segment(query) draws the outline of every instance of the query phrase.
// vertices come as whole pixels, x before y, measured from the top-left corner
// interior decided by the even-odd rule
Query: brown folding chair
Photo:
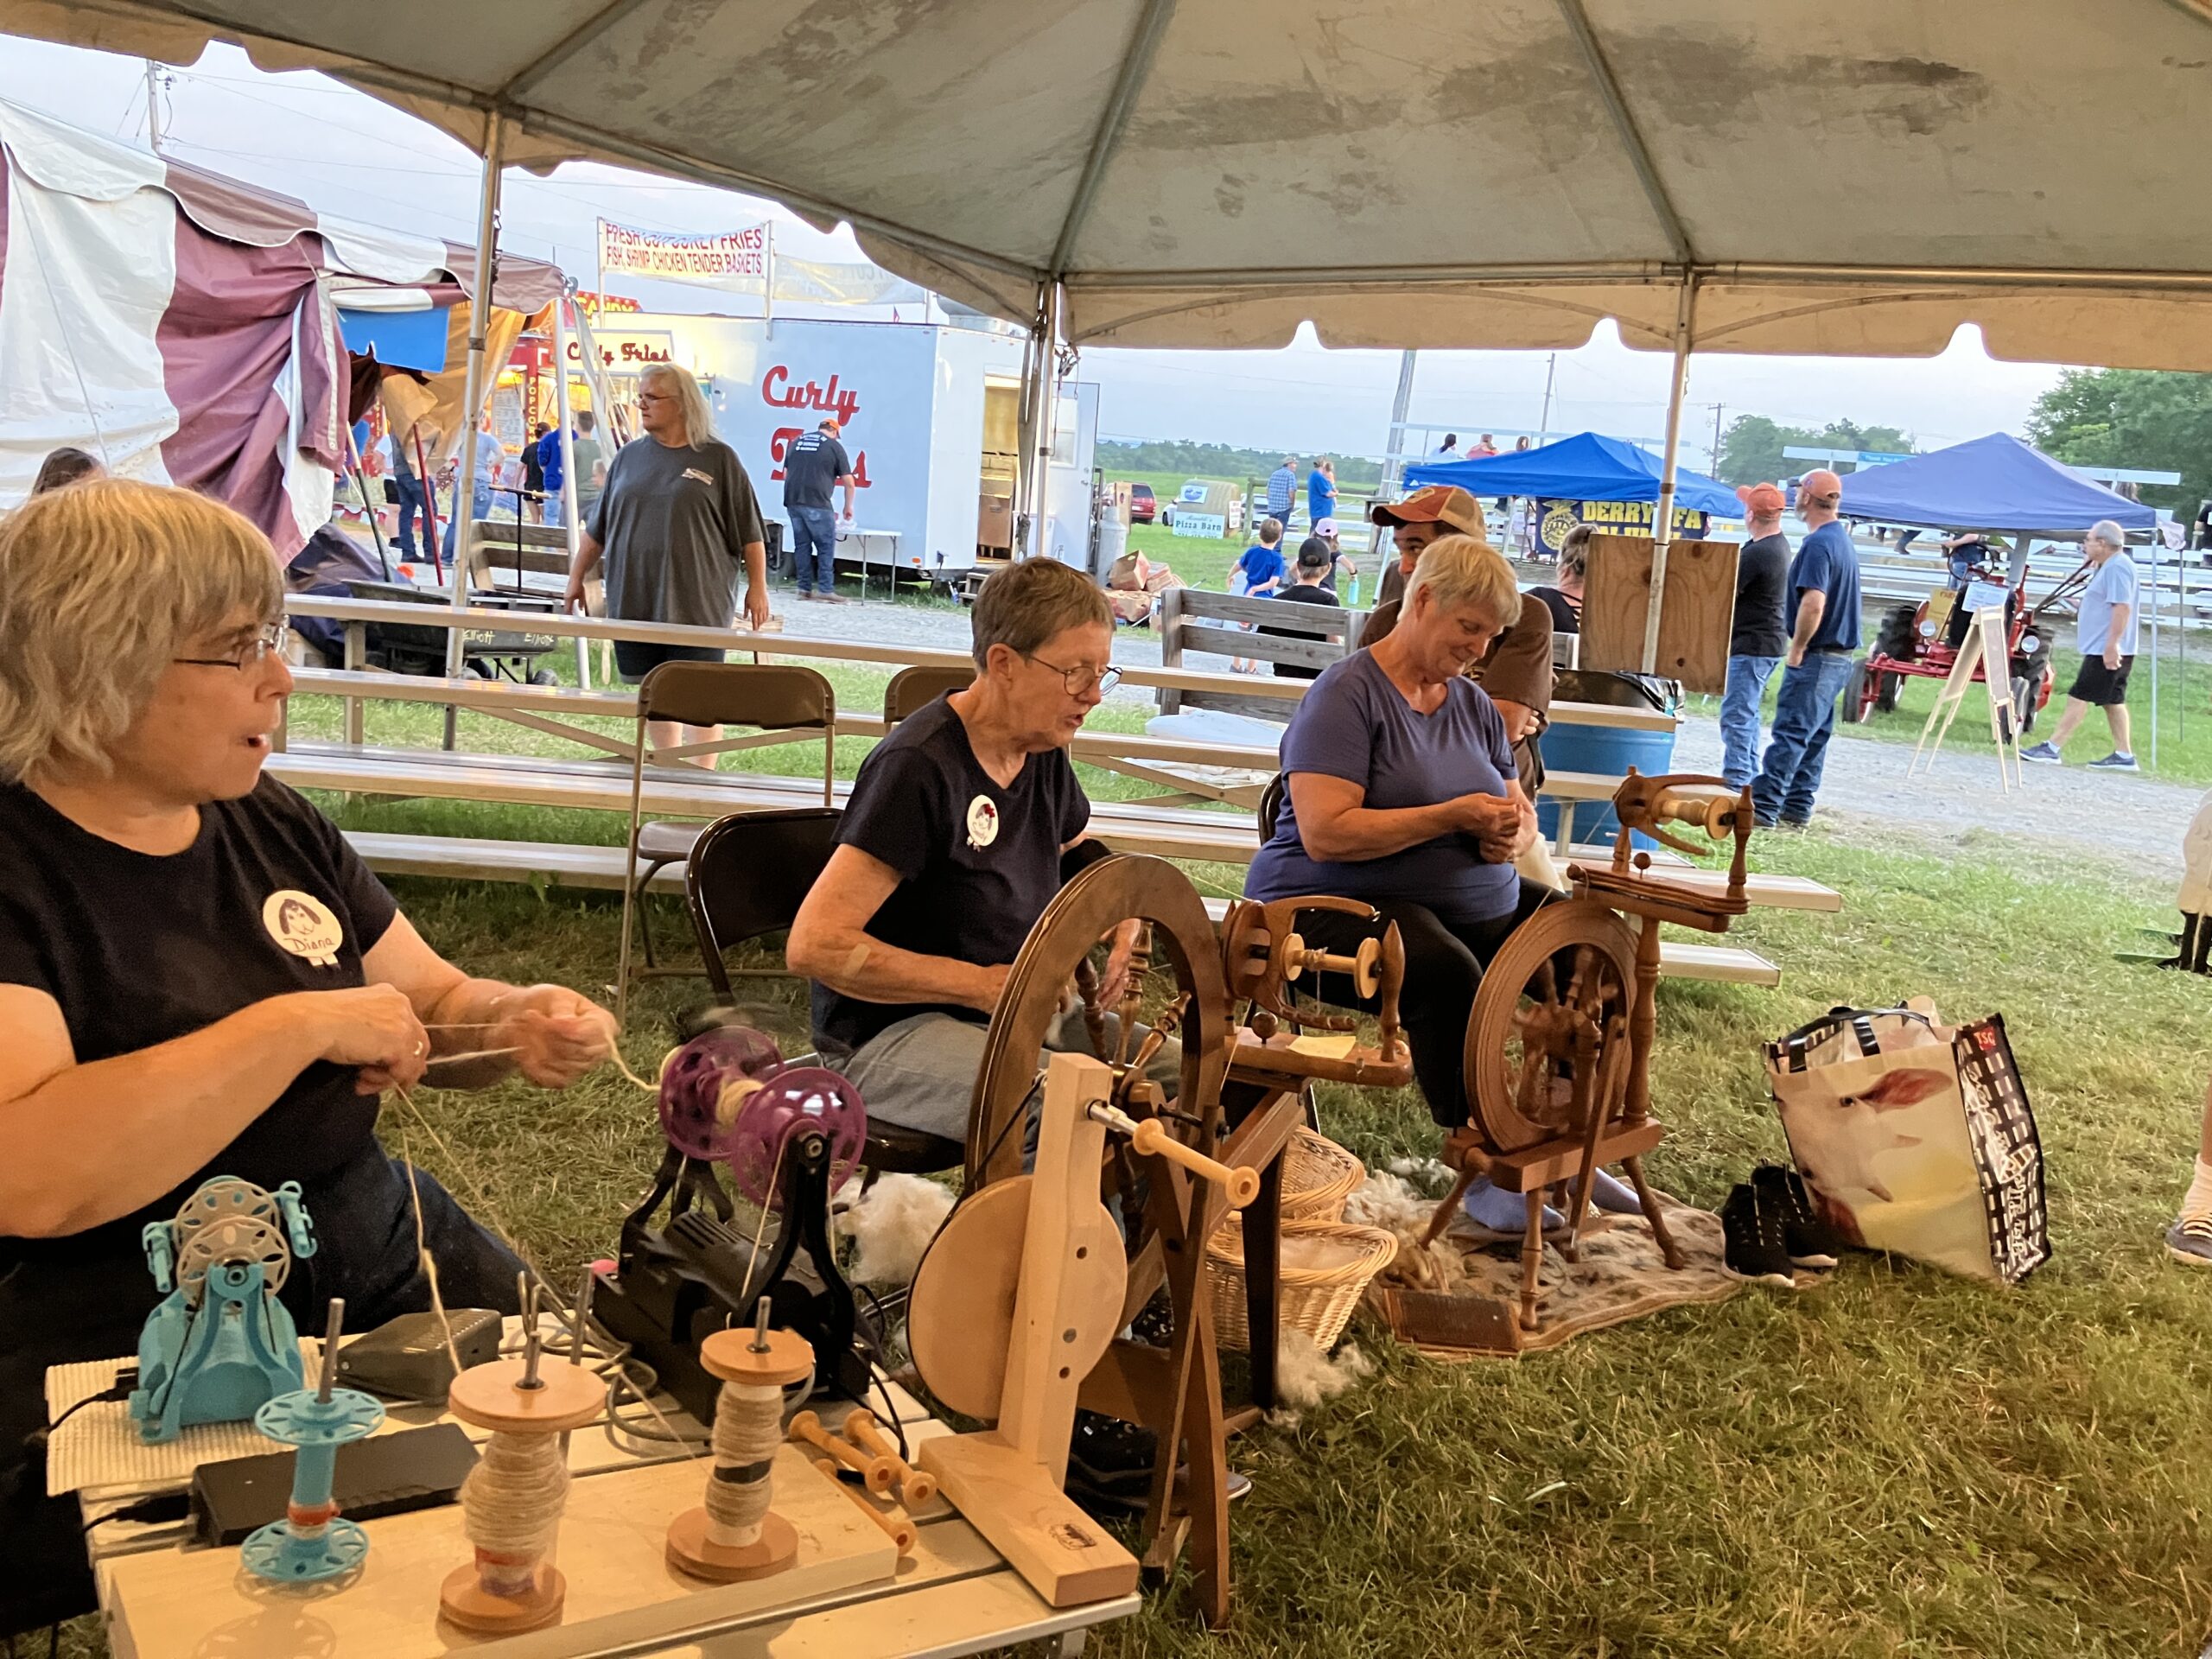
[[[948,667],[920,664],[903,669],[894,675],[886,689],[883,712],[886,726],[895,725],[944,695],[965,690],[973,683],[976,671],[970,666]]]
[[[773,973],[773,969],[730,969],[726,953],[742,943],[789,929],[803,901],[834,852],[840,812],[835,808],[805,808],[730,815],[711,823],[700,834],[686,866],[686,885],[690,912],[709,978],[720,1001],[732,1001],[732,973]],[[965,1150],[963,1142],[882,1122],[869,1122],[861,1162],[866,1181],[884,1172],[925,1174],[961,1166]]]
[[[690,726],[740,726],[756,728],[745,734],[655,752],[656,763],[789,743],[796,734],[819,733],[823,747],[823,805],[833,804],[836,723],[835,693],[829,681],[817,671],[796,664],[671,662],[652,669],[639,689],[630,807],[629,856],[618,982],[618,1020],[626,1023],[626,999],[631,982],[632,915],[640,915],[649,883],[666,866],[687,861],[704,827],[697,823],[642,821],[642,800],[650,721],[671,721]],[[646,960],[639,977],[687,971],[664,969],[655,960],[649,925],[640,926]]]

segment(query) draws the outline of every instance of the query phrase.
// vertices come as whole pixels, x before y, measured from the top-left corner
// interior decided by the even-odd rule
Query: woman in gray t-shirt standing
[[[746,577],[744,608],[748,627],[760,628],[769,620],[764,525],[752,483],[734,449],[714,435],[709,409],[696,379],[672,365],[657,365],[641,375],[639,404],[644,437],[622,448],[609,466],[605,490],[588,517],[565,596],[570,610],[582,609],[585,584],[604,557],[608,618],[715,628],[734,626],[740,565]],[[624,680],[637,683],[653,668],[668,660],[722,660],[725,652],[717,649],[617,640],[614,658]],[[648,737],[655,748],[712,740],[712,734],[655,721]]]

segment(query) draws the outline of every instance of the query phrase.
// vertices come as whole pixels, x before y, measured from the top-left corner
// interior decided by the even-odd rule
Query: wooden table
[[[948,1659],[1031,1643],[1047,1643],[1062,1656],[1081,1653],[1090,1628],[1136,1612],[1141,1599],[1134,1593],[1063,1611],[1049,1607],[969,1524],[940,1498],[915,1514],[919,1541],[894,1578],[724,1620],[647,1647],[624,1644],[622,1655],[651,1651],[696,1659]],[[142,1643],[115,1622],[118,1582],[145,1573],[154,1553],[176,1549],[184,1525],[108,1524],[91,1527],[86,1541],[117,1659],[181,1659],[198,1651],[200,1641],[179,1646],[153,1637]],[[668,1459],[632,1457],[598,1427],[576,1432],[570,1446],[570,1468],[577,1476]],[[906,1392],[892,1384],[891,1397],[909,1443],[950,1432]],[[86,1520],[163,1488],[143,1484],[87,1488],[77,1496]],[[344,1597],[324,1594],[313,1603],[317,1620],[334,1632],[339,1659],[348,1653]],[[425,1408],[394,1408],[394,1429],[455,1419]],[[656,1402],[677,1427],[696,1427],[673,1402],[662,1395]],[[435,1618],[438,1585],[428,1580],[422,1586],[425,1622]],[[382,1521],[366,1522],[372,1551]],[[509,1335],[518,1335],[519,1321],[508,1319]]]

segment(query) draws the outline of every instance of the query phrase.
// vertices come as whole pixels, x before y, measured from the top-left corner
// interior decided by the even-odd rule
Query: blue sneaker
[[[2038,763],[2063,764],[2062,753],[2052,742],[2046,741],[2020,752],[2020,759],[2024,761]]]
[[[1527,1213],[1525,1196],[1497,1188],[1488,1179],[1478,1179],[1468,1188],[1461,1205],[1468,1219],[1486,1233],[1518,1238],[1526,1236]],[[1548,1205],[1542,1211],[1541,1229],[1548,1233],[1564,1225],[1564,1218]]]
[[[2115,751],[2102,758],[2088,763],[2089,769],[2134,772],[2139,770],[2136,757],[2131,753]]]
[[[2169,1228],[2164,1236],[2165,1249],[2171,1258],[2185,1264],[2199,1267],[2212,1267],[2212,1216],[2183,1217]]]

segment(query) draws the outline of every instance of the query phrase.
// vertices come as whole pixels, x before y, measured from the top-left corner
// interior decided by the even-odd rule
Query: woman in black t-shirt
[[[1580,524],[1569,531],[1561,544],[1556,583],[1530,588],[1529,593],[1543,603],[1551,614],[1554,633],[1579,634],[1580,613],[1584,595],[1589,544],[1594,533],[1592,526]]]
[[[42,1497],[42,1378],[48,1365],[130,1354],[158,1296],[139,1236],[213,1176],[300,1187],[320,1248],[297,1262],[282,1294],[303,1333],[319,1332],[328,1298],[345,1296],[355,1330],[430,1306],[405,1168],[386,1156],[374,1134],[381,1090],[413,1085],[433,1066],[439,1087],[479,1086],[513,1071],[549,1088],[573,1083],[611,1052],[613,1019],[572,989],[472,979],[432,950],[327,818],[262,770],[292,681],[283,658],[282,586],[269,542],[235,512],[183,491],[110,479],[35,498],[0,525],[0,1632],[35,1628],[90,1608],[92,1595],[73,1503]],[[422,1227],[447,1304],[513,1310],[518,1261],[428,1176],[418,1177]]]

